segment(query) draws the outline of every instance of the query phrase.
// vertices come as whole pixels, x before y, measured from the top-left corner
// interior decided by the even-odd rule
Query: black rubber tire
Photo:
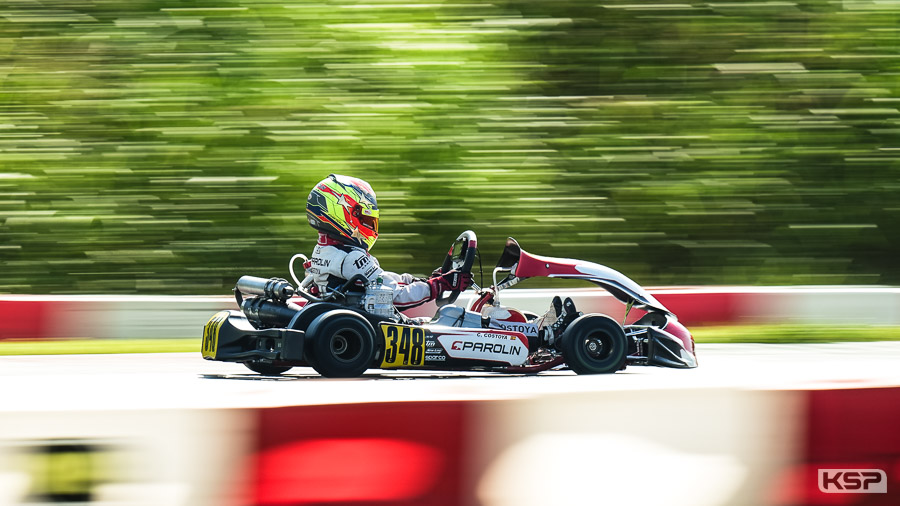
[[[276,376],[284,373],[291,369],[291,366],[281,366],[267,363],[257,362],[244,362],[245,366],[252,371],[267,376]]]
[[[561,339],[561,347],[568,366],[578,374],[603,374],[614,373],[624,367],[627,356],[627,340],[623,329],[616,321],[604,315],[594,314],[588,314],[580,317],[571,323],[564,333]]]
[[[325,377],[338,378],[350,378],[359,376],[373,365],[375,351],[374,341],[375,337],[372,328],[361,318],[345,314],[330,316],[322,325],[315,330],[315,334],[309,342],[311,345],[308,353],[310,365],[320,374]]]

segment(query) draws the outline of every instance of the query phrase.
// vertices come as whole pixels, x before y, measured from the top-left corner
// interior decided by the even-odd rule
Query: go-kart
[[[459,284],[436,299],[437,313],[429,320],[408,318],[393,307],[390,288],[358,276],[325,293],[311,294],[311,275],[300,282],[294,274],[294,256],[288,265],[294,284],[282,278],[241,277],[233,290],[239,309],[217,312],[203,328],[202,357],[209,360],[244,363],[250,370],[265,375],[280,375],[295,366],[310,366],[324,377],[357,377],[370,368],[393,369],[474,370],[513,373],[534,373],[564,366],[579,374],[613,373],[633,364],[685,368],[697,367],[692,336],[670,311],[630,278],[608,267],[585,261],[538,256],[523,251],[515,240],[510,237],[493,272],[492,286],[483,288],[473,285],[477,295],[467,309],[454,304],[461,293]],[[604,314],[580,314],[571,307],[554,307],[543,316],[500,305],[500,293],[525,279],[537,276],[588,280],[605,289],[626,306],[626,318],[633,307],[646,313],[631,324],[623,324]],[[477,238],[473,231],[463,232],[452,245],[439,271],[471,274],[477,252]]]

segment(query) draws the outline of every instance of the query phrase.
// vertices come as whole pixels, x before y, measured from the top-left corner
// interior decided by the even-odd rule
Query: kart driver
[[[327,292],[341,285],[356,275],[361,273],[369,283],[380,277],[385,285],[393,289],[393,303],[400,311],[412,308],[437,298],[444,292],[458,289],[462,292],[472,284],[471,274],[461,274],[456,270],[441,274],[437,269],[428,279],[417,278],[410,274],[399,274],[382,270],[376,258],[369,253],[378,236],[379,211],[377,206],[375,193],[368,183],[360,179],[332,174],[316,185],[309,194],[307,204],[307,216],[309,224],[319,232],[318,241],[311,258],[303,266],[314,281],[311,291],[318,294]]]

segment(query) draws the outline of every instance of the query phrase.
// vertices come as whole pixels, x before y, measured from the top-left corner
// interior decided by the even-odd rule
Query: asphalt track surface
[[[196,353],[29,356],[0,356],[0,412],[89,410],[217,408],[424,400],[469,400],[510,399],[586,391],[726,388],[751,389],[813,389],[900,386],[900,342],[874,342],[866,343],[794,344],[698,344],[699,369],[681,370],[652,367],[631,367],[614,375],[579,376],[568,370],[553,370],[534,375],[508,375],[493,373],[369,369],[360,379],[325,379],[309,368],[294,368],[281,377],[265,377],[251,372],[239,364],[205,361]]]

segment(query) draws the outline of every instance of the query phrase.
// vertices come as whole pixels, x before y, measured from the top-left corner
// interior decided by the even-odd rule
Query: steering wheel
[[[477,250],[477,237],[473,231],[468,230],[459,235],[451,246],[440,270],[441,275],[447,273],[454,269],[458,271],[460,276],[466,274],[471,274]],[[460,293],[459,284],[457,283],[455,288],[451,291],[449,296],[442,297],[443,293],[439,295],[435,302],[438,307],[454,303],[457,299]]]

